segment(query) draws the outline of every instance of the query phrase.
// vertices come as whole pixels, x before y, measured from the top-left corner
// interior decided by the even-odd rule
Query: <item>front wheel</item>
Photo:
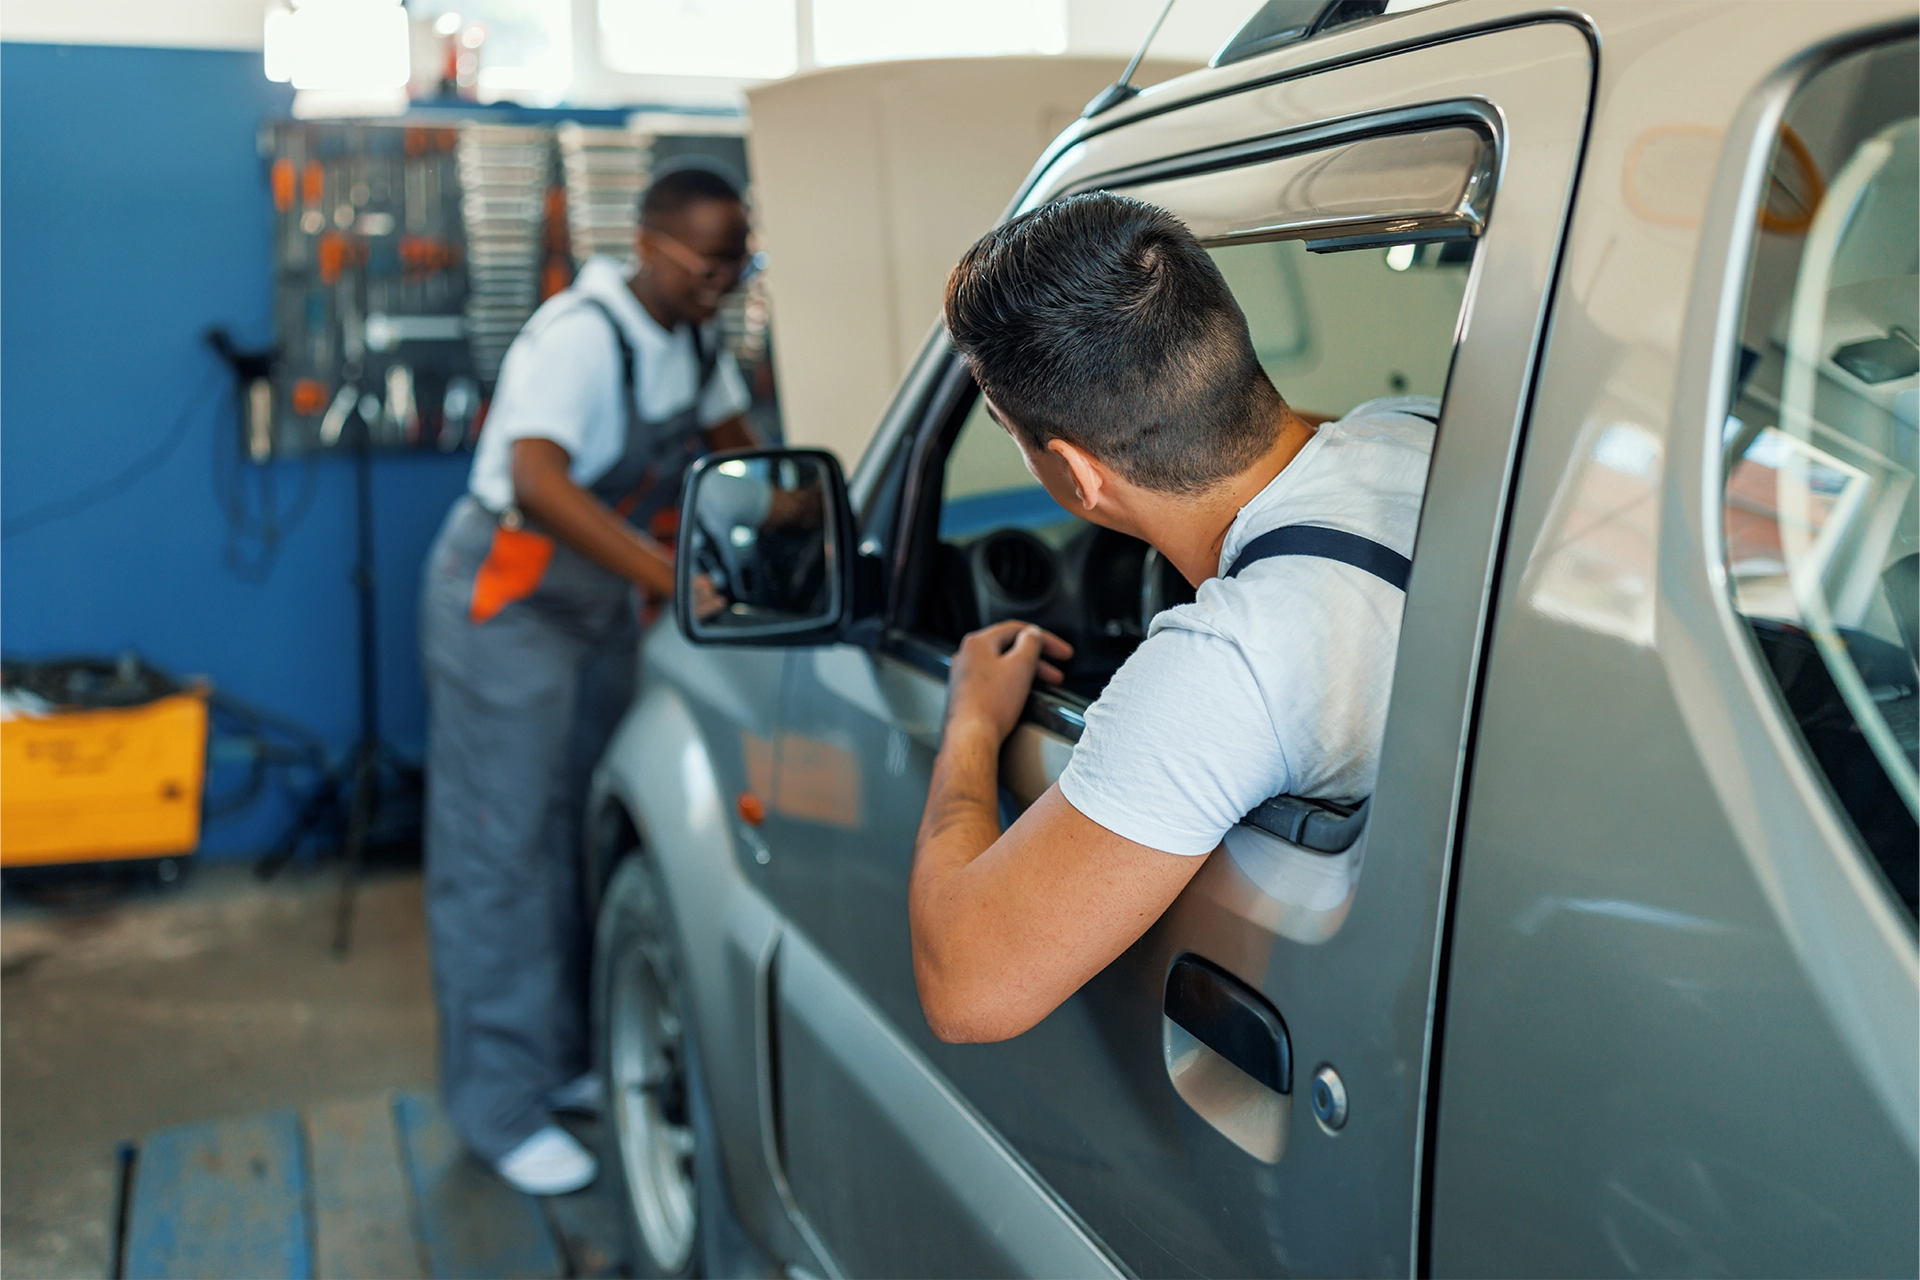
[[[606,888],[597,929],[593,992],[597,1058],[607,1089],[607,1170],[627,1218],[636,1276],[679,1277],[695,1275],[706,1220],[699,1189],[712,1180],[696,1176],[702,1164],[718,1159],[689,1016],[682,955],[657,873],[645,856],[629,856],[619,865]]]

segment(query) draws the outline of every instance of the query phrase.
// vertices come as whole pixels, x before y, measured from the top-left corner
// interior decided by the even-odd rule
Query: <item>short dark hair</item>
[[[698,158],[685,158],[668,163],[655,173],[640,201],[639,214],[642,225],[655,226],[660,219],[677,213],[693,204],[711,200],[743,202],[741,184],[718,164]]]
[[[1058,437],[1088,451],[1142,487],[1181,493],[1199,492],[1251,465],[1273,443],[1284,404],[1254,353],[1246,319],[1215,263],[1186,226],[1164,209],[1116,193],[1090,192],[1050,203],[999,226],[970,248],[948,278],[944,307],[946,328],[983,390],[1037,448]]]

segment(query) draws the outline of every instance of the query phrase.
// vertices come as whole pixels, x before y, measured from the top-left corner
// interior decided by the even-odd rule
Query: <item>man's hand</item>
[[[729,603],[728,598],[717,589],[709,575],[702,573],[694,576],[691,583],[691,605],[693,617],[703,621],[709,619],[726,609]]]
[[[949,677],[947,721],[950,728],[960,726],[985,730],[996,743],[1003,741],[1017,724],[1036,675],[1052,684],[1060,683],[1064,674],[1053,662],[1065,662],[1074,653],[1070,643],[1031,624],[1012,619],[971,633],[963,640],[954,658]]]
[[[1123,838],[1082,815],[1053,786],[1003,835],[997,806],[1000,746],[1017,723],[1035,675],[1057,683],[1072,646],[1033,625],[1014,620],[977,631],[964,640],[951,667],[947,719],[916,846],[909,901],[916,985],[932,1031],[947,1042],[1009,1039],[1034,1025],[1142,935],[1194,875],[1205,859],[1167,854]]]
[[[811,530],[820,528],[824,523],[824,491],[822,486],[810,485],[791,490],[775,488],[771,496],[766,522],[769,527]]]

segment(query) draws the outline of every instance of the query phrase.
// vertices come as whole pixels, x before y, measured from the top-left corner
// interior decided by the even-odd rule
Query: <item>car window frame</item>
[[[946,459],[979,391],[938,325],[912,378],[920,387],[911,414],[887,425],[902,433],[888,445],[887,486],[876,486],[868,506],[893,508],[884,542],[866,529],[864,506],[861,550],[886,556],[886,582],[878,649],[945,683],[955,651],[913,629],[939,520]],[[1409,226],[1393,235],[1393,243],[1465,238],[1476,244],[1485,229],[1488,204],[1497,200],[1503,156],[1499,113],[1483,99],[1455,98],[1358,114],[1061,181],[1052,174],[1069,158],[1064,154],[1014,207],[1014,214],[1066,196],[1099,189],[1126,190],[1197,176],[1242,173],[1252,180],[1275,161],[1333,154],[1337,149],[1444,128],[1466,128],[1482,136],[1490,163],[1476,167],[1472,210],[1444,227]],[[1073,743],[1079,740],[1092,699],[1036,686],[1021,720]],[[1207,248],[1290,240],[1346,242],[1344,230],[1305,217],[1202,240]],[[1387,242],[1371,225],[1351,238],[1351,252],[1362,252]],[[1461,319],[1457,318],[1449,356],[1448,385],[1463,336]],[[1472,307],[1472,291],[1462,301],[1462,316]]]
[[[895,521],[893,567],[880,648],[945,684],[955,651],[916,631],[911,623],[918,613],[931,560],[931,546],[937,542],[946,459],[979,393],[962,357],[948,349],[946,369],[922,412],[905,471]],[[1085,711],[1093,700],[1035,685],[1021,720],[1076,743],[1085,728]]]

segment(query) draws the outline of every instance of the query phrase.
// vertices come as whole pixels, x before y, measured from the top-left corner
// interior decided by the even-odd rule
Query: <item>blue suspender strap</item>
[[[1364,570],[1404,592],[1412,566],[1410,559],[1371,539],[1344,531],[1312,525],[1297,525],[1279,528],[1257,536],[1245,546],[1225,575],[1231,578],[1251,564],[1273,557],[1295,555],[1334,560]]]

